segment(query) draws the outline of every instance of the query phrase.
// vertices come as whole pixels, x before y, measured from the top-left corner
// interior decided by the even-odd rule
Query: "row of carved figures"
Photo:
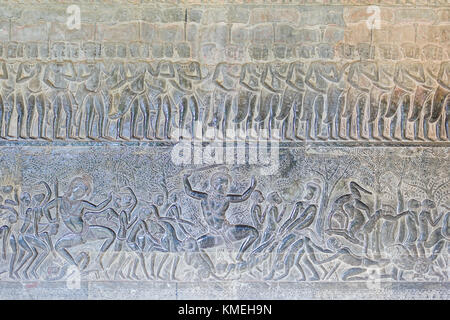
[[[444,61],[439,64],[408,59],[397,61],[377,61],[368,59],[342,63],[324,59],[311,62],[301,61],[236,64],[220,63],[215,66],[200,65],[197,61],[173,62],[165,60],[151,61],[90,61],[82,62],[56,61],[46,62],[38,61],[14,62],[0,61],[0,137],[6,139],[126,139],[168,139],[181,137],[232,138],[270,138],[288,140],[393,140],[449,141],[448,110],[450,91],[450,61]]]
[[[288,204],[277,191],[272,191],[265,195],[257,187],[256,179],[252,178],[247,189],[242,194],[228,193],[233,180],[227,173],[217,172],[210,176],[210,190],[198,190],[191,185],[192,174],[184,174],[182,188],[174,190],[153,194],[150,201],[138,198],[132,188],[125,186],[97,204],[88,201],[93,191],[92,179],[88,176],[74,177],[62,194],[58,194],[58,183],[52,188],[45,181],[34,187],[32,193],[17,190],[10,186],[1,187],[1,216],[6,223],[0,228],[2,240],[2,273],[13,279],[39,279],[54,280],[67,278],[69,267],[76,268],[83,277],[93,272],[104,279],[162,279],[167,275],[169,280],[193,280],[193,276],[185,276],[190,272],[202,279],[231,280],[245,275],[265,281],[294,277],[298,280],[368,280],[375,269],[380,279],[393,280],[437,279],[448,281],[448,258],[450,235],[450,212],[430,199],[404,199],[400,184],[398,191],[398,209],[382,204],[374,210],[366,203],[372,192],[353,181],[349,182],[349,190],[334,195],[324,217],[320,217],[322,185],[314,180],[305,183],[303,195]],[[230,204],[248,202],[247,210],[230,222],[228,212]],[[198,204],[200,216],[181,206],[181,199],[189,199]],[[229,259],[212,256],[214,248],[230,252]],[[182,277],[180,268],[188,272]],[[50,263],[59,259],[63,264]],[[92,246],[89,253],[85,246]]]

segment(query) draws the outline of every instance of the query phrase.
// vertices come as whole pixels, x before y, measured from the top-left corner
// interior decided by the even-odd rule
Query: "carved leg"
[[[24,119],[25,109],[25,101],[23,95],[24,94],[19,93],[17,94],[16,95],[16,101],[17,121],[17,138],[22,138],[22,139],[26,138],[23,134]]]
[[[14,273],[14,266],[16,261],[17,255],[17,243],[16,239],[14,235],[11,235],[10,240],[10,246],[12,250],[12,253],[10,261],[9,270],[9,277],[11,278],[15,278]]]
[[[140,138],[137,133],[138,132],[137,121],[138,123],[139,104],[139,97],[136,97],[133,101],[130,109],[131,113],[130,124],[130,131],[131,139],[135,139],[140,140]]]
[[[188,138],[184,136],[185,131],[185,123],[187,115],[188,105],[188,99],[185,97],[184,96],[181,100],[181,101],[179,104],[179,126],[178,124],[179,131],[179,138],[181,139]]]
[[[192,95],[189,99],[189,107],[191,114],[192,119],[191,132],[191,136],[195,139],[200,139],[200,137],[197,131],[196,125],[198,121],[199,117],[199,109],[198,104],[196,98]]]
[[[70,139],[71,138],[72,124],[72,115],[73,117],[72,106],[71,101],[68,95],[68,93],[66,93],[61,97],[61,101],[63,105],[65,113],[66,113],[66,123],[65,121],[66,129],[66,136],[65,134],[66,139]]]
[[[171,138],[171,132],[170,128],[172,113],[172,105],[167,95],[163,97],[163,109],[165,118],[164,123],[164,138],[168,140],[172,139]]]
[[[38,95],[35,100],[36,104],[35,103],[35,108],[37,111],[38,117],[37,122],[38,128],[38,137],[41,139],[47,139],[44,133],[45,125],[44,120],[45,122],[45,110],[46,112],[45,105],[45,99],[42,95]]]
[[[107,136],[107,128],[106,123],[107,125],[105,109],[103,98],[99,95],[101,94],[98,94],[93,97],[95,109],[98,117],[98,134],[99,138],[106,138]]]
[[[94,100],[92,95],[89,95],[86,99],[85,110],[86,108],[86,115],[85,124],[86,136],[88,139],[95,140],[94,136],[93,135],[93,129],[95,116],[94,109]]]
[[[37,97],[33,95],[30,95],[27,100],[27,110],[26,129],[26,137],[28,138],[32,138],[32,122],[34,115],[35,109],[37,109]]]
[[[143,115],[143,135],[144,139],[150,140],[152,139],[150,134],[149,133],[151,125],[150,120],[150,103],[147,97],[146,97],[144,93],[143,95],[139,96],[139,103],[140,109]]]
[[[15,103],[15,96],[12,92],[9,97],[7,99],[5,107],[5,137],[12,138],[14,137],[10,135],[10,128],[12,117],[13,110]]]

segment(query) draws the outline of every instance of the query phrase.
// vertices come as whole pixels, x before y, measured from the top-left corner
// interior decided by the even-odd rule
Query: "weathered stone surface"
[[[0,298],[141,299],[299,299],[345,298],[350,299],[449,299],[450,183],[449,169],[450,39],[449,0],[386,0],[376,1],[334,0],[252,1],[192,0],[78,1],[74,8],[72,1],[0,1]]]

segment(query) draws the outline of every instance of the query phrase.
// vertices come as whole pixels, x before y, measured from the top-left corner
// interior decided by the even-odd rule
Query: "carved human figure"
[[[4,60],[0,60],[0,66],[1,70],[0,77],[0,81],[2,85],[0,97],[0,110],[1,114],[0,119],[0,137],[4,139],[12,137],[10,134],[10,130],[11,122],[13,111],[15,104],[15,83],[16,79],[14,69],[14,63],[8,63]],[[4,132],[3,129],[3,123],[4,125]]]
[[[85,211],[96,212],[102,212],[112,200],[112,195],[98,205],[96,205],[84,199],[92,193],[92,179],[88,176],[80,176],[72,179],[65,193],[60,196],[56,194],[54,198],[44,207],[44,212],[48,220],[53,223],[58,222],[61,218],[64,225],[70,232],[64,235],[57,240],[55,244],[55,250],[70,264],[78,266],[78,264],[68,249],[84,244],[89,241],[104,240],[95,261],[97,265],[93,268],[99,268],[104,271],[102,260],[105,253],[113,243],[116,236],[113,230],[107,227],[95,225],[89,225],[84,219]],[[56,213],[53,218],[50,211],[56,209]]]
[[[263,210],[262,206],[261,205],[265,200],[264,196],[263,195],[260,190],[255,190],[252,194],[251,198],[253,201],[250,211],[253,224],[253,225],[257,230],[260,235],[263,230],[263,229],[266,217],[266,210]]]
[[[157,207],[151,204],[148,208],[142,208],[139,213],[139,217],[137,221],[133,226],[127,238],[127,245],[136,255],[132,269],[132,276],[134,279],[138,279],[137,270],[139,264],[146,278],[150,279],[146,266],[144,252],[147,246],[147,251],[151,250],[155,250],[160,247],[160,240],[154,237],[150,231],[150,223],[157,223],[159,215]],[[153,275],[153,265],[152,267],[152,277]]]
[[[161,244],[162,248],[166,251],[162,260],[159,265],[157,273],[157,277],[159,277],[162,269],[166,261],[171,257],[172,263],[169,278],[171,280],[176,280],[176,271],[180,258],[180,253],[184,250],[183,243],[178,237],[173,223],[166,220],[162,220],[158,223],[164,228],[164,234],[161,240]]]
[[[407,127],[409,129],[408,123],[416,118],[422,109],[420,103],[420,96],[425,94],[424,89],[425,91],[424,85],[426,80],[424,67],[420,60],[420,48],[419,48],[412,44],[403,44],[402,48],[404,59],[400,61],[396,64],[396,68],[394,76],[394,81],[396,85],[392,94],[388,114],[393,114],[398,109],[399,114],[397,118],[397,122],[396,127],[400,126],[400,129],[396,128],[396,132],[394,132],[394,138],[401,139],[405,137],[411,139],[412,137],[411,132],[406,131]],[[417,102],[415,98],[419,98]]]
[[[8,248],[8,244],[10,245],[12,252],[9,269],[9,277],[14,279],[14,264],[16,260],[17,254],[17,241],[14,231],[13,233],[14,226],[17,222],[19,218],[19,214],[16,209],[18,204],[18,200],[14,201],[10,201],[9,199],[4,200],[2,196],[0,196],[0,213],[2,216],[6,216],[6,223],[0,227],[0,239],[2,239],[2,259],[6,261]],[[16,193],[14,198],[17,199]]]
[[[18,241],[19,247],[27,253],[22,259],[22,261],[14,272],[15,276],[20,278],[19,273],[18,273],[25,264],[28,263],[23,272],[23,276],[27,279],[29,278],[28,271],[32,266],[31,273],[37,280],[39,277],[37,270],[50,252],[54,250],[51,236],[56,234],[58,230],[57,226],[55,224],[51,224],[49,229],[40,230],[40,222],[44,215],[44,207],[48,202],[51,197],[51,191],[49,186],[44,181],[43,183],[46,189],[46,194],[40,193],[33,196],[30,202],[31,206],[26,209],[22,217],[23,219],[23,223],[19,232]],[[21,255],[19,251],[19,257]]]
[[[256,138],[260,136],[259,125],[255,120],[256,113],[261,107],[262,100],[261,91],[262,88],[261,79],[264,69],[265,64],[255,63],[245,63],[241,68],[241,72],[239,81],[240,87],[239,97],[245,97],[248,101],[248,103],[240,103],[237,117],[242,118],[246,115],[246,131],[250,138]]]
[[[214,86],[212,102],[212,109],[209,126],[214,129],[215,137],[222,138],[226,137],[227,133],[226,130],[231,129],[230,120],[238,128],[240,128],[242,122],[245,121],[249,111],[249,105],[252,98],[251,91],[246,90],[239,87],[239,82],[241,74],[241,65],[234,63],[223,63],[225,62],[216,65],[212,79]],[[237,111],[233,120],[231,119],[233,108],[233,104],[236,104]]]
[[[156,276],[160,278],[160,273],[165,263],[168,259],[172,261],[172,266],[169,278],[171,280],[176,280],[175,276],[180,257],[178,253],[182,252],[185,248],[183,242],[192,236],[185,226],[195,227],[195,224],[182,218],[181,217],[181,206],[177,203],[179,199],[176,192],[172,192],[168,198],[170,205],[167,209],[164,217],[158,217],[158,222],[164,230],[164,234],[161,238],[161,247],[165,250],[165,254],[163,254],[163,258],[159,264]]]
[[[278,192],[271,192],[267,197],[268,204],[266,216],[266,221],[263,232],[262,231],[261,237],[260,244],[265,244],[274,239],[277,235],[278,231],[280,228],[279,224],[283,220],[286,210],[286,206],[284,206],[280,213],[278,206],[282,204],[283,201]]]
[[[187,62],[180,62],[175,64],[175,78],[170,80],[169,81],[172,87],[172,97],[178,107],[178,128],[180,132],[179,138],[184,138],[184,132],[186,129],[186,122],[188,111],[190,111],[191,118],[190,137],[198,137],[196,125],[199,119],[199,103],[195,91],[195,85],[202,80],[202,74],[200,64],[196,61],[189,61]]]
[[[425,244],[428,239],[430,232],[429,227],[436,227],[439,222],[443,216],[442,213],[437,215],[437,210],[435,202],[429,199],[424,199],[421,206],[423,210],[419,213],[418,218],[419,236],[417,240],[417,244],[418,252],[420,257],[426,257]]]
[[[76,65],[77,81],[81,82],[75,95],[76,100],[79,107],[79,116],[78,132],[79,134],[81,125],[83,118],[85,121],[85,134],[88,139],[95,140],[94,131],[94,122],[97,117],[97,126],[98,138],[108,138],[107,131],[106,110],[103,92],[102,93],[103,80],[107,72],[105,65],[100,61],[96,61],[98,48],[96,43],[86,43],[83,48],[84,55],[87,60]]]
[[[360,139],[358,138],[368,139],[373,138],[378,139],[380,138],[378,130],[379,107],[381,96],[385,91],[378,85],[379,79],[379,70],[378,63],[373,59],[374,47],[369,44],[362,43],[358,45],[357,50],[360,60],[350,63],[346,82],[350,85],[346,95],[346,112],[340,122],[350,120],[350,137],[353,139]],[[347,138],[347,133],[345,129],[342,133]]]
[[[401,57],[400,51],[396,45],[387,44],[383,44],[378,47],[379,56],[384,62],[379,64],[379,80],[376,84],[376,86],[384,91],[381,96],[379,107],[380,109],[378,121],[378,132],[383,139],[392,140],[392,126],[395,125],[394,132],[397,127],[397,133],[400,128],[395,121],[399,119],[396,115],[398,110],[398,105],[391,102],[394,95],[396,84],[394,80],[397,64]]]
[[[53,139],[64,139],[59,134],[61,121],[65,120],[65,139],[72,139],[77,138],[72,134],[74,99],[70,94],[69,87],[71,81],[76,81],[76,73],[72,62],[55,61],[47,64],[44,74],[43,80],[46,85],[50,88],[51,102],[53,113]],[[63,110],[65,114],[63,118]]]
[[[301,138],[300,133],[300,121],[302,114],[303,100],[305,89],[306,64],[301,61],[294,61],[289,64],[288,73],[286,79],[286,86],[282,97],[280,111],[275,120],[282,121],[281,130],[282,138],[290,140],[288,133],[289,125],[290,123],[292,127],[292,137],[296,139]]]
[[[442,140],[447,141],[449,136],[448,130],[448,122],[450,118],[449,114],[450,94],[450,61],[441,61],[440,68],[437,78],[438,86],[435,91],[433,97],[430,116],[428,120],[429,126],[427,134],[427,137],[433,141],[438,140],[438,135]]]
[[[216,279],[220,279],[216,274],[215,267],[209,256],[206,252],[202,251],[199,245],[197,240],[193,238],[188,238],[183,242],[184,254],[184,259],[187,265],[192,267],[195,269],[199,279],[203,280],[212,277]]]
[[[305,77],[305,82],[307,89],[304,96],[303,105],[303,111],[301,119],[303,127],[301,137],[315,140],[316,138],[325,139],[328,137],[329,126],[331,125],[331,136],[336,137],[336,119],[337,115],[339,98],[342,93],[339,83],[341,81],[343,68],[339,68],[335,62],[330,60],[334,58],[335,53],[333,48],[328,44],[322,43],[316,48],[318,56],[321,60],[311,62]]]
[[[236,242],[244,240],[236,257],[237,260],[242,260],[243,256],[246,251],[258,238],[258,231],[253,227],[246,225],[233,225],[228,222],[226,217],[226,213],[231,203],[237,203],[245,201],[250,197],[256,186],[256,181],[253,177],[250,186],[243,194],[231,194],[227,193],[231,179],[230,175],[223,173],[216,173],[212,175],[210,182],[212,189],[210,193],[193,190],[189,181],[190,174],[184,175],[184,181],[185,191],[188,196],[201,201],[203,216],[209,228],[209,233],[197,239],[200,248],[205,249],[231,242]]]
[[[102,93],[104,97],[105,108],[107,111],[108,116],[106,120],[105,131],[108,133],[111,125],[111,119],[113,122],[117,121],[116,128],[116,138],[127,140],[123,133],[123,122],[124,113],[122,109],[123,105],[121,103],[126,96],[121,94],[122,88],[126,82],[126,72],[125,74],[126,67],[125,62],[121,59],[108,59],[104,61],[106,79],[105,77],[103,84]],[[111,58],[115,57],[115,52],[113,51],[106,57]],[[104,49],[107,53],[108,46]]]
[[[372,269],[379,270],[390,263],[389,259],[372,260],[363,256],[360,256],[354,253],[350,248],[345,246],[335,237],[328,238],[327,244],[330,249],[336,253],[333,255],[317,263],[320,264],[324,264],[336,260],[338,260],[346,265],[347,269],[343,272],[341,277],[343,281],[352,280],[366,280],[370,279],[369,271]],[[385,275],[380,275],[381,278],[390,276]]]
[[[149,94],[152,98],[152,105],[156,110],[156,117],[154,127],[154,138],[159,139],[171,139],[171,127],[173,119],[173,114],[174,102],[171,95],[170,88],[168,84],[170,80],[174,79],[176,75],[174,66],[171,61],[161,60],[163,61],[149,62],[147,73],[146,83]],[[163,133],[162,138],[160,135],[160,125],[163,118],[164,120],[162,129]]]
[[[359,209],[363,209],[367,212],[370,209],[360,200],[362,196],[361,192],[371,195],[371,192],[363,188],[352,180],[349,184],[350,194],[347,194],[337,197],[333,203],[327,218],[328,233],[338,233],[346,238],[351,227],[354,233],[356,227],[357,228],[362,227],[362,220],[355,217],[361,217],[361,213]],[[348,211],[349,209],[355,215],[351,218]],[[358,241],[355,238],[354,241]]]
[[[266,63],[261,74],[261,83],[262,87],[261,94],[260,110],[257,116],[254,120],[260,124],[260,128],[268,131],[266,135],[270,138],[272,138],[272,131],[280,128],[277,124],[276,117],[279,113],[279,108],[286,83],[288,72],[288,65],[280,61],[276,61],[271,63]],[[280,138],[278,135],[273,138]],[[268,124],[265,124],[266,120]]]
[[[418,238],[418,223],[419,225],[418,216],[421,209],[421,205],[420,202],[414,199],[410,199],[408,202],[407,209],[409,214],[405,216],[405,236],[403,240],[403,243],[412,254],[417,257],[418,253],[416,242]]]
[[[145,82],[149,65],[144,61],[139,61],[132,63],[130,61],[127,65],[127,74],[132,75],[128,80],[128,89],[131,92],[123,92],[123,94],[129,94],[135,97],[131,102],[130,111],[130,117],[131,139],[141,139],[138,135],[138,118],[139,110],[143,117],[143,139],[151,139],[152,137],[150,130],[150,119],[151,105],[148,97],[147,86]]]
[[[115,278],[117,278],[118,274],[122,267],[125,259],[124,255],[122,251],[124,248],[124,244],[126,243],[128,232],[137,220],[137,217],[133,217],[133,212],[136,207],[137,203],[137,198],[134,192],[130,187],[126,187],[127,193],[118,195],[120,196],[115,199],[115,206],[120,212],[118,216],[119,223],[119,227],[116,233],[116,237],[113,256],[111,258],[108,263],[108,267],[111,267],[115,260],[120,257],[119,261],[118,266],[115,273]]]
[[[33,138],[32,134],[33,128],[33,118],[37,112],[37,126],[38,138],[43,139],[47,139],[44,134],[45,124],[46,105],[47,101],[45,94],[45,88],[42,81],[45,66],[43,62],[38,61],[36,62],[23,62],[19,65],[16,79],[17,85],[22,84],[23,93],[24,95],[19,99],[25,99],[19,103],[25,103],[27,112],[26,125],[26,133],[25,137],[29,138]]]

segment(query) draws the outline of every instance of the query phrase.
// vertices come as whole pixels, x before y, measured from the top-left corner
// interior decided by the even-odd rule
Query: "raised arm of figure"
[[[443,216],[443,213],[441,213],[433,222],[433,220],[431,216],[431,214],[429,214],[427,215],[427,219],[432,227],[435,227],[440,221]]]
[[[207,198],[208,194],[203,192],[197,191],[192,189],[192,187],[189,181],[189,178],[191,174],[185,174],[183,180],[186,194],[191,197],[198,200],[202,200]]]
[[[239,195],[232,194],[228,194],[227,197],[228,198],[230,202],[235,203],[246,201],[251,195],[254,190],[255,190],[256,186],[256,179],[253,177],[252,177],[250,186],[249,187],[243,194]]]
[[[54,199],[47,203],[44,208],[44,214],[49,222],[52,223],[57,222],[59,219],[59,213],[57,210],[55,218],[53,218],[52,219],[50,210],[58,207],[58,201],[60,201],[60,198],[54,198]]]
[[[83,209],[81,210],[88,210],[91,212],[99,212],[105,209],[107,205],[111,202],[112,198],[112,193],[110,193],[107,199],[97,205],[85,200],[82,200]]]

